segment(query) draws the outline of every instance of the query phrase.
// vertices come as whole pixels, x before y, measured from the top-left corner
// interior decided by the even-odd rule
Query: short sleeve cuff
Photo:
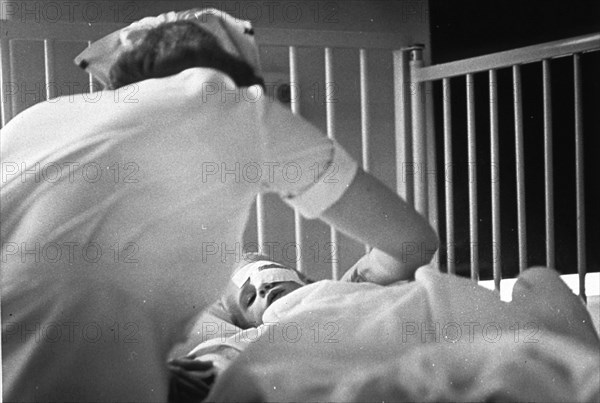
[[[343,194],[350,185],[356,175],[358,169],[358,165],[352,158],[338,143],[334,142],[334,145],[332,149],[333,157],[328,169],[325,170],[318,178],[313,185],[308,188],[301,194],[285,199],[286,202],[293,207],[297,208],[304,217],[311,219],[321,216],[324,211],[340,199]]]

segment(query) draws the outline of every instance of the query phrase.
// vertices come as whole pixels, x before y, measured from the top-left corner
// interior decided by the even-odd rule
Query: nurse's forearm
[[[338,229],[361,242],[368,244],[390,255],[401,265],[402,277],[410,278],[418,267],[427,264],[431,260],[433,253],[438,247],[438,239],[433,229],[425,219],[395,193],[373,176],[359,169],[355,178],[341,198],[324,212],[321,218]]]

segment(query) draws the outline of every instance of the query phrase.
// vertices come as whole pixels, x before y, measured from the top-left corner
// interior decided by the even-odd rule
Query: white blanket
[[[511,303],[501,302],[496,293],[485,289],[468,280],[443,274],[429,268],[420,268],[415,282],[385,288],[372,284],[323,281],[303,288],[275,302],[265,314],[264,321],[277,323],[266,327],[258,339],[249,346],[218,379],[208,401],[394,401],[598,401],[600,397],[600,344],[584,307],[552,270],[540,268],[528,270],[516,284]]]

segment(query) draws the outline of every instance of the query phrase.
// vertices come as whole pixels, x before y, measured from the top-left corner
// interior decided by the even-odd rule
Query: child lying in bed
[[[556,271],[546,268],[534,268],[523,272],[514,286],[511,302],[500,301],[498,293],[479,286],[471,280],[443,273],[427,266],[417,269],[414,281],[391,287],[326,280],[304,285],[304,280],[293,271],[266,261],[243,266],[234,273],[227,298],[235,307],[240,326],[261,320],[265,322],[241,344],[243,354],[232,360],[226,372],[220,373],[208,396],[210,401],[359,401],[365,400],[428,401],[597,401],[600,391],[598,384],[600,343],[588,313],[581,302],[562,281]],[[188,377],[201,374],[200,369],[209,367],[209,363],[191,360],[178,362]],[[205,350],[197,349],[198,360],[206,359]]]
[[[235,270],[218,305],[226,308],[231,323],[241,329],[257,328],[263,324],[263,315],[273,303],[280,300],[285,303],[282,299],[302,287],[314,282],[303,274],[283,264],[273,261],[269,256],[258,254],[248,254]],[[170,401],[201,400],[206,397],[215,378],[215,372],[220,372],[221,368],[215,371],[212,361],[206,359],[212,357],[208,355],[196,359],[197,354],[193,353],[185,357],[172,360],[169,365],[172,375],[170,395]],[[377,249],[373,249],[349,269],[339,281],[346,282],[368,282],[382,285],[386,285],[409,279],[402,269],[401,263],[389,255]]]
[[[271,304],[312,281],[293,269],[274,261],[263,255],[250,255],[236,269],[225,291],[222,302],[231,316],[233,324],[243,329],[260,326],[263,322],[263,314]],[[401,269],[401,264],[391,256],[377,249],[373,249],[362,258],[350,269],[346,272],[340,281],[355,282],[369,282],[382,285],[387,285],[399,281],[409,279]]]

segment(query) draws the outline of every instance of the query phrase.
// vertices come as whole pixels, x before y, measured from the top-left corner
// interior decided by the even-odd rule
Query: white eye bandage
[[[281,267],[272,267],[261,269],[262,267],[267,266],[280,265],[275,262],[267,261],[257,261],[244,266],[233,275],[231,281],[240,289],[249,279],[251,284],[258,288],[261,284],[290,281],[303,285],[305,284],[299,277],[296,271]]]

